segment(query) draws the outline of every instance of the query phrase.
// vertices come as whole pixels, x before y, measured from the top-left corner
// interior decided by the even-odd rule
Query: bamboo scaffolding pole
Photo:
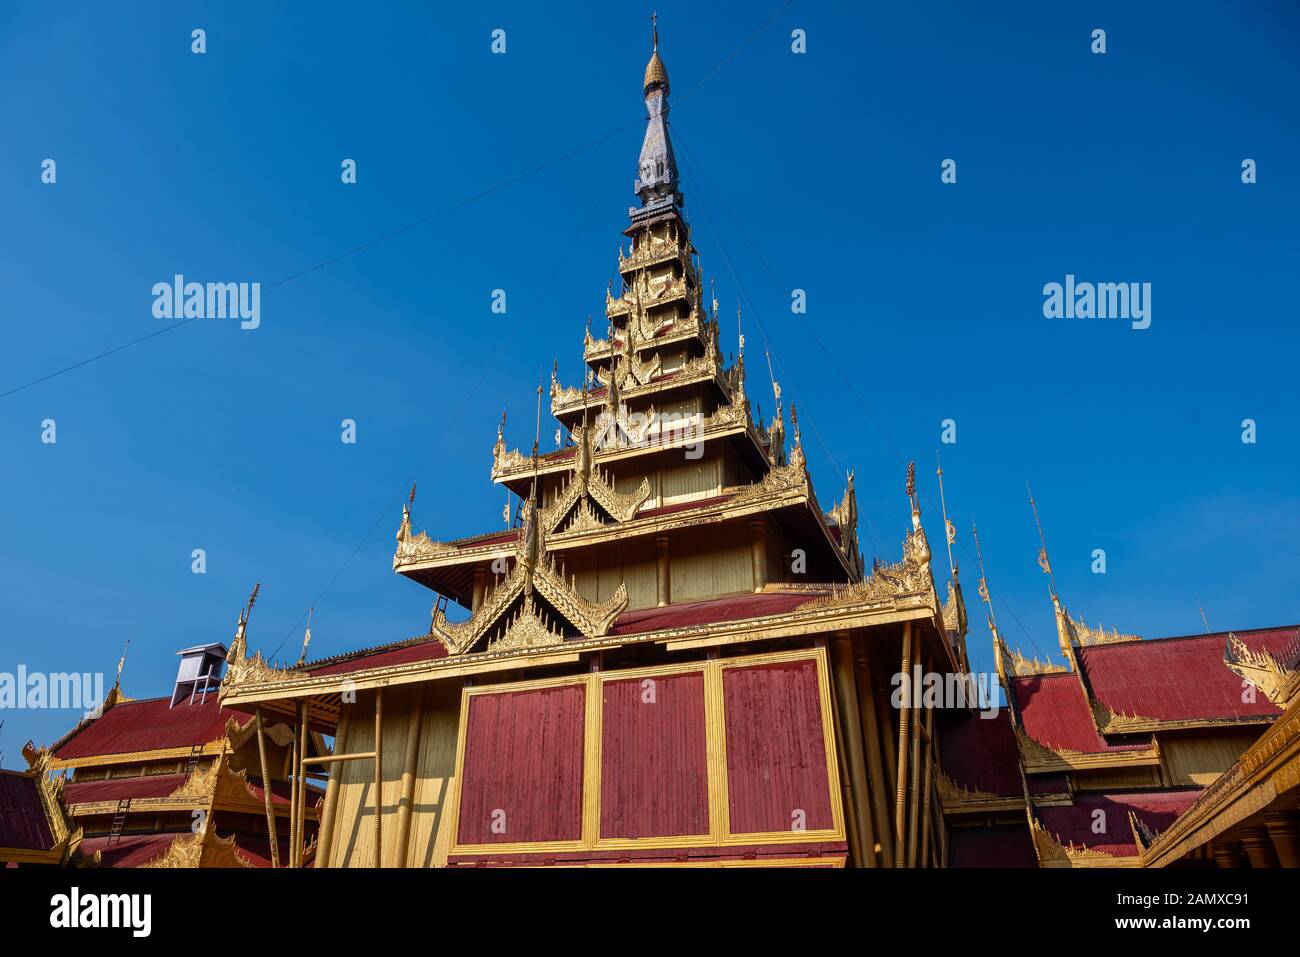
[[[340,779],[344,769],[340,768],[336,770],[331,770],[326,790],[325,805],[320,826],[320,835],[316,857],[316,865],[317,869],[330,867],[330,854],[332,847],[334,829],[341,786]],[[334,746],[336,750],[345,745],[347,737],[347,728],[351,711],[345,709],[341,711],[334,738]]]
[[[417,686],[414,701],[409,715],[405,745],[404,764],[401,781],[401,793],[398,804],[395,867],[402,868],[406,866],[407,852],[413,808],[413,803],[419,755],[419,746],[426,692],[425,686]]]
[[[917,863],[917,833],[919,805],[921,800],[920,785],[920,742],[921,718],[917,708],[917,698],[921,696],[917,687],[912,687],[911,746],[910,772],[911,776],[908,818],[907,866],[915,867]],[[921,664],[921,644],[919,634],[913,629],[913,668]]]
[[[298,763],[296,778],[297,796],[294,853],[296,862],[295,866],[301,868],[304,860],[305,838],[305,805],[307,796],[304,771],[309,737],[309,728],[307,704],[305,698],[300,704]]]
[[[298,796],[297,783],[299,772],[299,723],[294,721],[292,745],[289,751],[289,765],[286,771],[286,778],[289,784],[290,796],[288,831],[287,861],[286,866],[291,868],[295,866],[295,855],[294,850],[296,846],[297,808]],[[300,715],[300,709],[296,709],[296,713]]]
[[[865,655],[857,660],[858,694],[862,726],[862,735],[865,745],[868,766],[874,829],[881,846],[880,859],[882,866],[892,866],[894,854],[892,826],[889,815],[888,800],[890,789],[886,786],[874,700],[875,694],[869,663]]]
[[[383,780],[382,765],[383,688],[377,688],[375,694],[375,706],[374,715],[375,721],[374,744],[375,810],[374,833],[375,846],[374,853],[374,868],[382,868],[382,814],[383,810],[382,787]]]
[[[261,708],[259,704],[255,710],[256,732],[267,822],[272,868],[279,868],[279,854],[272,795],[271,778],[268,772],[267,756]]]
[[[895,803],[895,867],[905,866],[906,828],[907,750],[909,733],[910,707],[900,707]],[[908,689],[906,703],[910,706],[911,689],[907,683],[910,679],[912,640],[912,622],[904,623],[903,650],[900,670],[905,683],[903,687]]]
[[[860,862],[862,858],[856,814],[849,771],[844,747],[836,747],[836,753],[842,801],[844,810],[845,830],[849,845],[850,861]]]
[[[931,706],[925,713],[925,736],[926,740],[925,757],[925,767],[923,777],[921,819],[923,823],[921,842],[920,859],[928,866],[933,866],[930,855],[932,828],[931,806],[932,772],[934,757],[932,733],[934,710]]]
[[[872,822],[866,766],[854,675],[854,656],[852,642],[846,633],[837,633],[832,644],[837,707],[843,734],[843,743],[852,784],[852,799],[854,807],[860,847],[859,864],[869,868],[877,867],[876,844]]]

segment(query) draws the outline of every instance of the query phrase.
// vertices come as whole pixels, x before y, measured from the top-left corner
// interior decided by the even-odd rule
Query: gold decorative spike
[[[311,618],[315,608],[309,608],[304,638],[299,658],[296,663],[296,668],[301,666],[307,661],[307,654],[311,639]],[[414,485],[411,494],[412,502],[414,497]]]
[[[1227,668],[1259,689],[1275,705],[1284,711],[1300,692],[1300,670],[1295,669],[1300,655],[1294,652],[1300,649],[1300,644],[1293,645],[1293,653],[1285,663],[1267,652],[1250,650],[1235,633],[1230,633],[1226,639],[1223,660]]]
[[[1038,558],[1039,564],[1043,571],[1049,578],[1049,589],[1051,596],[1055,599],[1057,592],[1055,587],[1054,580],[1042,527],[1029,483],[1026,482],[1029,500],[1040,539],[1040,550]]]

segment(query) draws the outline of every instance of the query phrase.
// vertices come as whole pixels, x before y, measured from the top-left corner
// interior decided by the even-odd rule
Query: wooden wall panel
[[[451,839],[450,814],[454,786],[455,762],[461,687],[458,681],[441,681],[429,685],[421,727],[420,750],[407,859],[408,867],[445,867]]]
[[[1201,733],[1194,736],[1162,735],[1160,741],[1167,770],[1173,784],[1206,786],[1232,765],[1237,759],[1257,738],[1260,731],[1233,731]]]
[[[807,660],[745,667],[730,667],[723,670],[723,688],[730,825],[732,834],[790,831],[802,812],[802,827],[808,831],[834,828],[819,682],[816,662]]]
[[[705,719],[705,682],[703,672],[697,672],[605,681],[602,692],[600,838],[637,838],[709,834],[708,773]]]
[[[706,536],[699,533],[678,533],[674,539],[671,557],[672,594],[674,603],[691,601],[751,591],[753,586],[752,564],[746,528],[741,522],[719,528],[709,529]]]
[[[457,826],[457,843],[463,845],[582,840],[582,797],[584,766],[585,685],[566,685],[508,692],[473,695],[469,699]]]
[[[329,867],[373,867],[374,841],[374,763],[367,760],[337,763],[331,773],[340,774],[339,796]],[[383,860],[388,864],[396,859],[396,811],[399,800],[410,709],[414,704],[417,687],[402,687],[384,690],[383,758]],[[345,706],[351,710],[347,738],[341,745],[336,740],[336,751],[343,753],[369,752],[374,748],[374,692],[360,692],[356,704]]]

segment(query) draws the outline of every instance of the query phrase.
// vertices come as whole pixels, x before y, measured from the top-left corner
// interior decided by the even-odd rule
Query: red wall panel
[[[602,757],[600,834],[601,838],[635,838],[705,834],[709,833],[707,748],[705,732],[704,675],[697,672],[604,682],[603,694]]]
[[[575,685],[469,696],[457,839],[460,844],[496,844],[581,839],[584,744],[585,686]],[[493,820],[504,821],[504,832],[494,833]]]
[[[791,831],[796,811],[803,810],[805,830],[831,829],[833,824],[817,665],[811,660],[746,667],[728,667],[723,672],[723,687],[730,826],[732,834]]]

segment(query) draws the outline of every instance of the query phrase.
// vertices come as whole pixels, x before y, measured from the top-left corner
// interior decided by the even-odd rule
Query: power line
[[[821,351],[827,363],[839,377],[900,462],[906,464],[907,459],[872,412],[852,381],[844,372],[804,314],[796,313],[810,337]],[[772,281],[783,294],[787,290],[777,277],[771,266],[735,216],[721,193],[712,182],[676,126],[669,125],[672,133],[704,181],[716,197],[732,223],[753,252]],[[1031,645],[1038,653],[1045,654],[1004,597],[989,585],[991,594],[997,597],[1020,628]],[[973,556],[960,540],[958,546],[969,560]],[[707,204],[703,204],[710,227],[716,237],[717,231],[708,215]],[[719,248],[730,271],[734,274],[719,239]],[[873,527],[873,537],[880,540]],[[919,497],[925,498],[924,493],[918,490]],[[866,511],[859,512],[867,518]]]

